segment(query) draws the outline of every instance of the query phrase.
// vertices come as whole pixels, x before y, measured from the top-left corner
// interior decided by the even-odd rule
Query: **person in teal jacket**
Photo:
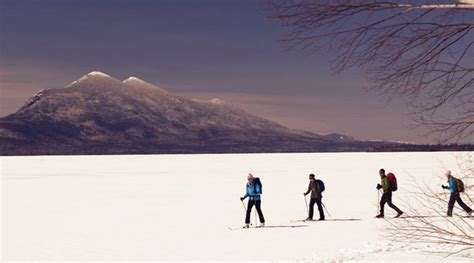
[[[452,217],[452,212],[456,201],[469,215],[472,215],[473,210],[464,203],[460,196],[460,194],[458,191],[456,182],[456,178],[453,177],[450,170],[448,170],[445,174],[447,178],[448,186],[441,185],[443,189],[449,189],[450,193],[450,198],[449,198],[447,215],[448,217]]]
[[[242,201],[248,197],[249,199],[246,211],[245,223],[244,228],[248,228],[250,223],[250,219],[251,211],[254,205],[257,211],[261,225],[259,226],[264,227],[265,221],[261,207],[261,203],[262,185],[259,178],[255,177],[250,173],[247,178],[248,182],[246,186],[246,194],[240,198]]]

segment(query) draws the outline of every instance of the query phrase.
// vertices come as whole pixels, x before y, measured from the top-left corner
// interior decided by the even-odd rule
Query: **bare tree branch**
[[[339,72],[355,67],[363,69],[367,74],[370,89],[382,95],[399,95],[408,98],[417,123],[428,127],[443,142],[464,139],[472,139],[474,134],[474,4],[467,2],[438,1],[427,4],[422,1],[319,0],[318,0],[264,0],[262,6],[268,17],[279,22],[288,29],[288,34],[284,41],[289,47],[310,50],[326,49],[337,54],[333,63],[335,72]]]
[[[408,208],[407,213],[412,215],[405,218],[400,218],[396,220],[386,220],[389,224],[388,231],[386,235],[387,238],[394,241],[412,244],[431,244],[436,245],[436,251],[429,251],[430,253],[437,252],[441,253],[447,256],[455,255],[468,250],[474,250],[474,228],[473,219],[461,216],[445,217],[448,204],[448,195],[439,191],[435,191],[432,187],[425,182],[419,183],[413,175],[410,181],[414,184],[410,189],[416,189],[410,193],[404,206]],[[469,154],[457,158],[459,167],[462,174],[458,177],[462,178],[466,186],[466,191],[463,197],[468,197],[474,190],[471,182],[474,179],[473,156]],[[464,213],[463,210],[455,206],[457,213]]]

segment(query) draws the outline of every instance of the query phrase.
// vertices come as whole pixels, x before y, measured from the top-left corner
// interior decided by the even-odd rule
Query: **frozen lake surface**
[[[442,191],[440,185],[445,183],[443,172],[450,168],[455,176],[460,172],[456,159],[470,153],[443,153],[342,153],[189,155],[82,156],[30,157],[1,157],[1,249],[3,261],[36,260],[82,261],[195,260],[290,260],[326,261],[331,260],[408,261],[469,261],[468,254],[446,259],[440,256],[423,252],[406,245],[393,244],[383,237],[386,221],[372,218],[377,214],[377,191],[374,186],[379,182],[378,169],[383,168],[396,174],[400,189],[394,195],[394,203],[404,210],[407,194],[410,190],[412,177]],[[281,227],[230,231],[228,227],[239,228],[243,225],[244,209],[239,199],[244,194],[246,177],[249,172],[261,178],[263,185],[262,208],[268,225]],[[306,209],[302,193],[307,189],[309,172],[325,182],[326,188],[323,200],[333,219],[361,219],[354,221],[335,221],[304,223],[291,222],[306,217]],[[386,215],[391,218],[396,213],[387,206]],[[283,227],[301,225],[295,228]]]

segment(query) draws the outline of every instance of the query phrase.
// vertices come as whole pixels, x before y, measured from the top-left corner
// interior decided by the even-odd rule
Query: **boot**
[[[263,223],[260,224],[259,227],[264,227],[265,225],[264,221]]]
[[[382,214],[378,214],[380,215],[375,216],[375,218],[384,218],[384,215]]]
[[[249,224],[245,224],[243,227],[245,230],[245,228],[249,228],[250,227]]]
[[[402,211],[398,211],[397,216],[396,214],[395,218],[399,218],[403,213]]]

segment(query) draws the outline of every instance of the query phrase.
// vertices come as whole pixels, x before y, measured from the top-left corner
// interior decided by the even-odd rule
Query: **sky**
[[[323,134],[340,133],[362,139],[401,141],[423,143],[432,142],[431,138],[424,136],[425,129],[414,127],[408,115],[409,111],[401,99],[381,97],[367,91],[364,74],[356,70],[336,74],[331,71],[332,52],[308,52],[288,49],[282,41],[285,33],[279,24],[269,21],[258,8],[257,0],[161,0],[112,0],[106,1],[80,0],[49,0],[37,1],[15,0],[0,0],[0,116],[5,116],[18,110],[28,98],[41,89],[61,88],[91,71],[101,71],[119,79],[135,76],[178,94],[192,98],[206,99],[219,98],[236,105],[251,113],[273,120],[291,128],[311,131]]]

